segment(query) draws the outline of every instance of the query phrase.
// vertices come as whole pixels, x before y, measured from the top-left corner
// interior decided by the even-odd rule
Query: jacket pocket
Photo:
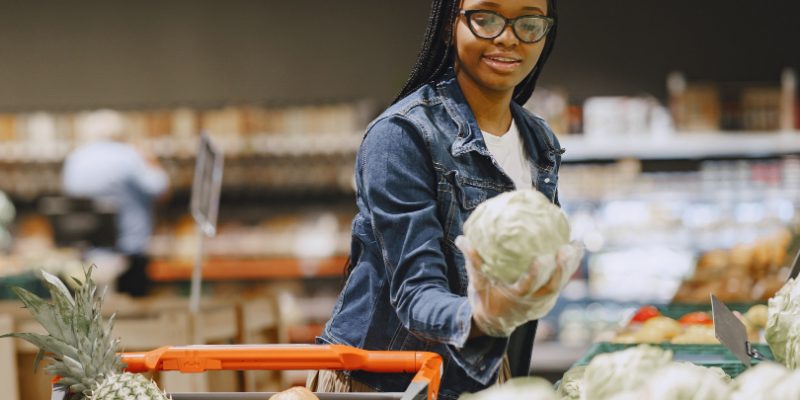
[[[461,208],[465,210],[473,210],[481,203],[505,191],[512,190],[514,187],[509,187],[489,181],[466,177],[456,173],[455,176],[455,191]]]

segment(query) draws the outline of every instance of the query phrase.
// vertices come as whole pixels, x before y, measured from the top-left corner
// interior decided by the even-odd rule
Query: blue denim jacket
[[[393,105],[369,125],[357,156],[355,177],[358,212],[352,227],[351,261],[354,267],[318,342],[343,344],[370,350],[416,350],[438,352],[444,359],[440,399],[456,399],[460,393],[480,390],[495,382],[508,338],[479,337],[468,340],[471,323],[471,307],[466,297],[467,277],[463,256],[453,242],[462,232],[462,225],[478,204],[503,192],[513,190],[515,184],[502,171],[487,149],[480,130],[454,76],[450,75],[436,84],[428,84]],[[531,160],[533,184],[557,205],[557,175],[562,153],[558,141],[544,121],[512,102],[512,113]],[[403,392],[410,382],[411,374],[381,374],[353,371],[352,378],[380,391]]]

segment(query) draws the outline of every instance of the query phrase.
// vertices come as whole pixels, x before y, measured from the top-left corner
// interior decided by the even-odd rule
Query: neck
[[[510,127],[512,119],[510,104],[512,100],[513,90],[503,91],[488,91],[477,86],[473,80],[468,77],[462,72],[457,72],[456,78],[463,93],[472,111],[478,125],[481,130],[497,136],[501,136],[507,132]]]

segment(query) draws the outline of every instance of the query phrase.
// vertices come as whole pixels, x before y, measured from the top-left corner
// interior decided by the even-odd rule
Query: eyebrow
[[[500,4],[490,1],[482,1],[477,4],[479,6],[484,6],[498,8],[500,7]],[[543,14],[545,14],[543,10],[537,7],[533,6],[524,6],[522,9],[526,11],[537,11]]]

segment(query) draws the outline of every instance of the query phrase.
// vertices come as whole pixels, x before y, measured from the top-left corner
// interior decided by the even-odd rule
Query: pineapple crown
[[[93,388],[110,375],[122,373],[123,365],[118,354],[119,340],[111,337],[114,315],[105,322],[101,315],[102,295],[97,295],[97,287],[91,276],[94,265],[84,270],[85,278],[83,282],[71,276],[76,286],[74,298],[63,282],[55,276],[45,271],[41,271],[42,278],[51,296],[52,302],[48,302],[36,295],[20,287],[13,287],[14,291],[34,317],[49,334],[25,333],[9,333],[0,337],[14,337],[28,341],[40,349],[34,363],[34,371],[45,357],[53,361],[44,368],[48,373],[62,377],[59,383],[70,387],[70,392],[80,395],[89,395]]]

